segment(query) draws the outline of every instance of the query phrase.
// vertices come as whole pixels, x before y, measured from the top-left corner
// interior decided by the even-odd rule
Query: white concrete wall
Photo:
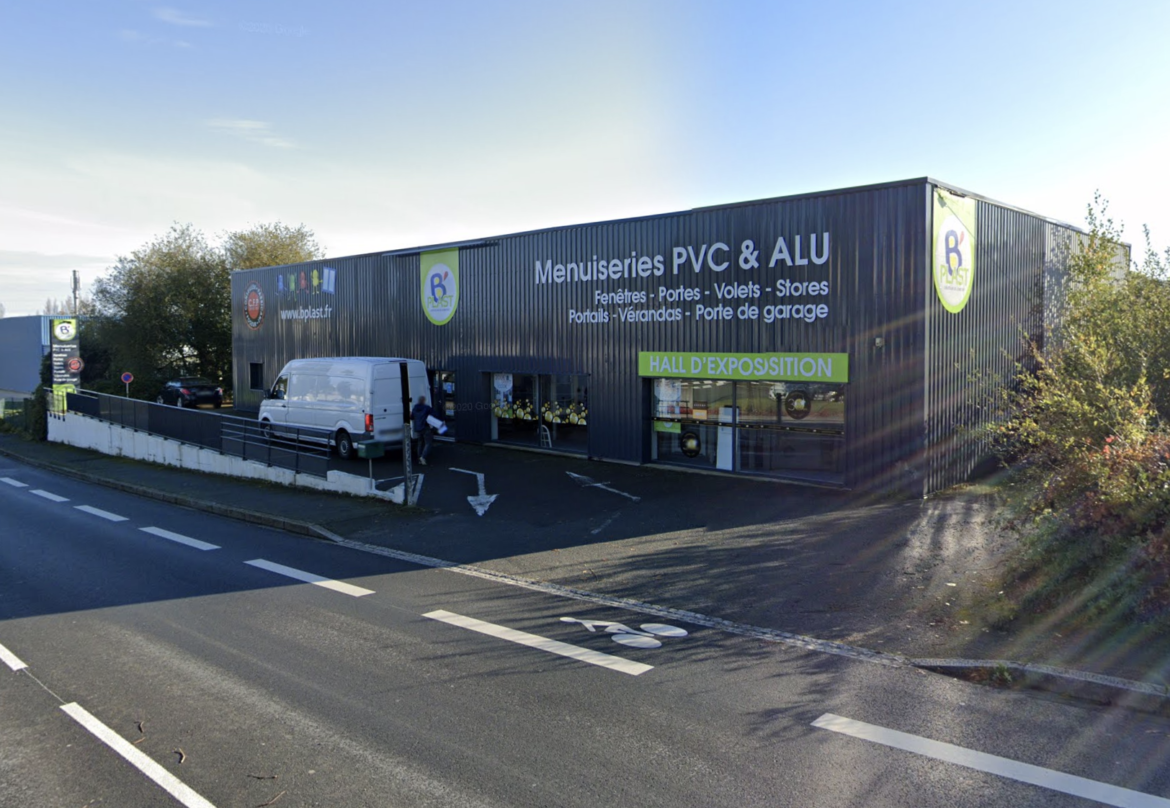
[[[326,479],[266,465],[245,459],[223,455],[211,450],[134,430],[74,413],[52,414],[48,420],[48,440],[116,456],[120,456],[208,473],[261,480],[288,486],[294,486],[354,495],[374,497],[402,504],[402,487],[389,491],[380,491],[373,488],[368,477],[329,470]]]

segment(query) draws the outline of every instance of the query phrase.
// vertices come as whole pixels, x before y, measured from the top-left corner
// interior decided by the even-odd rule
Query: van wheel
[[[335,437],[335,444],[337,453],[340,459],[344,460],[348,460],[352,458],[354,454],[354,447],[349,433],[344,430],[338,430]]]
[[[273,430],[270,422],[266,420],[260,423],[260,429],[262,437],[267,441],[271,442],[273,435]]]

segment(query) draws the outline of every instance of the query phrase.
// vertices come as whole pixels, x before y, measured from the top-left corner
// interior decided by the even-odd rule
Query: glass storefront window
[[[654,379],[654,418],[681,419],[699,421],[719,421],[722,409],[732,407],[733,383],[728,381],[696,380],[688,379]]]
[[[753,382],[737,382],[736,401],[739,411],[740,423],[777,424],[781,423],[782,402],[782,385],[774,382]]]
[[[588,377],[584,375],[557,374],[541,376],[540,420],[548,429],[552,448],[565,451],[587,452],[588,398]]]
[[[587,453],[589,413],[588,376],[580,374],[557,374],[529,375],[498,373],[492,374],[493,394],[493,438],[503,442],[520,443],[563,451]]]
[[[653,458],[659,461],[779,476],[796,476],[828,482],[841,480],[845,421],[845,384],[756,381],[723,381],[661,378],[652,380]]]

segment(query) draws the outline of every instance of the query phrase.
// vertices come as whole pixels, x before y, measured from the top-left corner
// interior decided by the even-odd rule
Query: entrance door
[[[538,431],[540,407],[538,378],[532,375],[514,374],[493,374],[493,387],[495,398],[493,405],[493,415],[496,425],[493,433],[499,441],[535,445],[539,445]]]

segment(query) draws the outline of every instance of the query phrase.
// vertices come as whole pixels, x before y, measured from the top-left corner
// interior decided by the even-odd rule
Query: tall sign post
[[[129,386],[134,378],[132,373],[128,372],[124,372],[120,377],[121,381],[125,384],[126,388],[126,397],[129,398]]]
[[[64,412],[66,404],[66,394],[77,391],[80,380],[80,374],[83,364],[80,356],[78,336],[78,326],[76,317],[50,320],[51,336],[51,360],[53,401],[51,409],[55,412]]]

